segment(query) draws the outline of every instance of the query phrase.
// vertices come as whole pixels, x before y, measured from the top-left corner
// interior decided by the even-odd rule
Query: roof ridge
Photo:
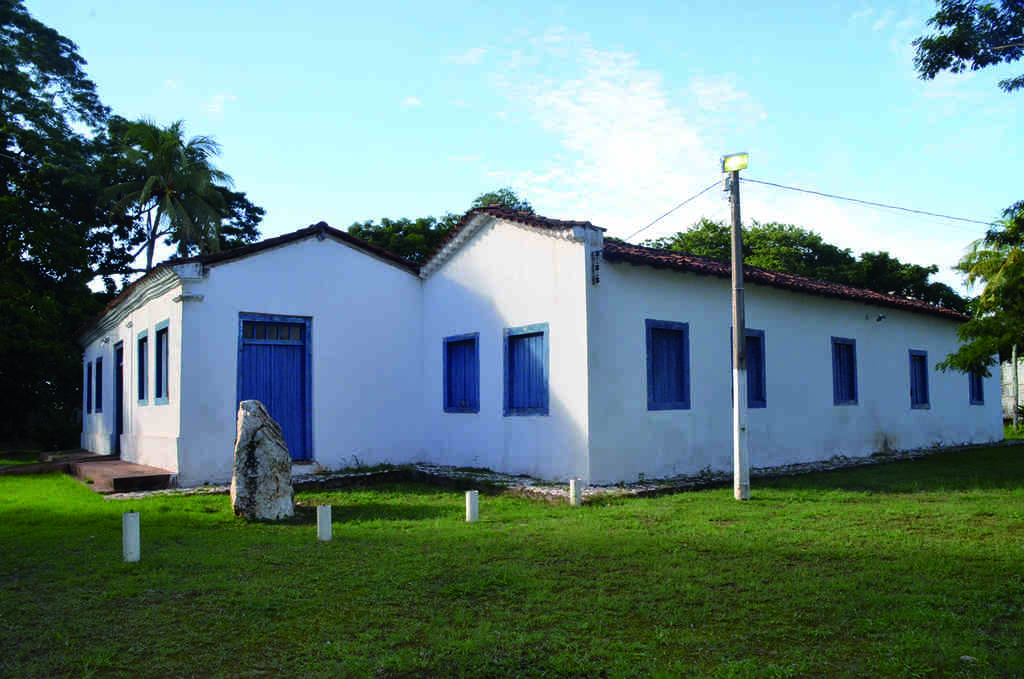
[[[902,297],[848,285],[750,265],[744,265],[744,279],[773,287],[823,296],[867,302],[890,307],[916,311],[958,320],[969,320],[969,316],[956,310],[910,297]],[[621,242],[605,241],[604,246],[604,258],[613,261],[617,259],[636,264],[645,264],[658,268],[666,268],[728,278],[731,274],[731,262],[721,259]]]

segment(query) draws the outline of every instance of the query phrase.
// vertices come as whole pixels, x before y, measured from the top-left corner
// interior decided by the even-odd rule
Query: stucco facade
[[[237,403],[257,345],[272,345],[270,334],[253,336],[246,320],[289,323],[307,330],[285,342],[305,350],[304,370],[262,380],[302,380],[309,393],[300,399],[310,461],[326,467],[423,461],[601,483],[731,468],[731,380],[729,283],[726,278],[603,257],[602,230],[587,222],[563,222],[488,207],[469,212],[449,240],[421,268],[321,224],[234,252],[165,264],[130,287],[81,337],[85,381],[102,355],[103,404],[84,415],[82,446],[108,453],[119,443],[122,458],[174,470],[182,486],[230,478]],[[998,378],[983,380],[984,403],[970,403],[966,375],[936,372],[933,365],[956,347],[957,318],[916,303],[847,291],[826,290],[827,296],[798,291],[800,285],[763,275],[766,284],[747,285],[747,326],[764,332],[766,404],[745,412],[751,465],[762,466],[946,444],[987,442],[1002,438]],[[648,321],[687,328],[689,408],[648,408]],[[153,398],[153,374],[147,376],[148,399],[138,400],[138,333],[147,331],[152,355],[154,333],[162,327],[168,335],[167,399]],[[531,389],[543,388],[543,408],[514,409],[510,346],[527,336],[543,374],[531,375]],[[834,405],[832,337],[856,340],[857,403]],[[450,341],[473,349],[458,360],[473,361],[459,379],[474,379],[470,407],[450,408]],[[927,407],[910,407],[910,351],[926,352],[928,395]],[[114,351],[120,342],[124,352],[124,432],[115,436]],[[83,408],[96,390],[93,376]]]

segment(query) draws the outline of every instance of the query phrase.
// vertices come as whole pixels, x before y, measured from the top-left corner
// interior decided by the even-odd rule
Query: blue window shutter
[[[981,374],[976,372],[972,372],[968,374],[969,382],[969,401],[971,405],[984,405],[983,379]]]
[[[92,413],[93,409],[93,374],[92,363],[91,361],[86,364],[86,383],[85,387],[86,395],[86,413]]]
[[[443,345],[444,379],[444,412],[465,413],[479,413],[479,333],[445,338]]]
[[[927,352],[919,350],[909,349],[910,391],[911,407],[917,409],[928,408],[930,404],[927,364]]]
[[[549,415],[548,370],[548,324],[542,323],[505,329],[505,364],[504,415]]]
[[[675,322],[645,319],[647,354],[647,376],[648,410],[690,409],[690,377],[688,331],[688,324]]]
[[[765,331],[746,329],[746,367],[748,408],[763,408],[767,406],[766,385]]]
[[[858,400],[856,366],[856,343],[855,339],[832,337],[833,378],[834,405],[856,405]]]
[[[161,404],[167,404],[169,400],[168,370],[169,348],[168,322],[164,321],[155,325],[154,403]]]
[[[95,381],[94,412],[102,412],[103,383],[102,372],[102,357],[98,357],[95,362],[94,379]]]
[[[143,404],[147,401],[148,395],[148,337],[145,330],[139,336],[137,340],[137,398],[139,403]]]

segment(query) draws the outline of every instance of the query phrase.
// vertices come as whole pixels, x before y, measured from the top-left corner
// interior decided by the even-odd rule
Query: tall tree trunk
[[[1020,405],[1019,398],[1018,352],[1016,343],[1012,348],[1012,388],[1011,392],[1012,396],[1012,414],[1013,428],[1015,432],[1019,432],[1019,409]]]
[[[156,242],[157,241],[156,226],[153,222],[152,210],[147,215],[147,233],[146,256],[146,274],[152,269]]]

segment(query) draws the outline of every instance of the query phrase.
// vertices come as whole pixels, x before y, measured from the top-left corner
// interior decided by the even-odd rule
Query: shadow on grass
[[[316,504],[331,504],[331,519],[333,523],[380,521],[420,521],[457,515],[460,508],[449,506],[435,506],[399,503],[373,502],[361,502],[357,504],[346,504],[342,502],[321,502]],[[303,504],[295,506],[295,516],[280,522],[267,522],[293,525],[316,525],[316,505]]]
[[[758,485],[777,489],[806,490],[839,490],[855,492],[886,493],[898,494],[919,492],[1018,489],[1024,487],[1024,446],[1016,447],[988,448],[938,453],[914,460],[885,463],[864,467],[842,469],[759,481]]]

